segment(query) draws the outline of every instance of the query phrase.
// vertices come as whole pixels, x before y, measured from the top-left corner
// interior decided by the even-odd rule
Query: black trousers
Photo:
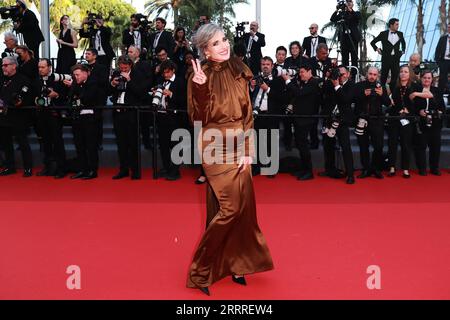
[[[77,155],[80,167],[80,171],[85,172],[94,171],[98,171],[98,152],[97,133],[97,129],[94,114],[87,114],[85,115],[81,115],[75,118],[72,123],[74,139]]]
[[[305,124],[303,119],[296,119],[294,122],[294,132],[296,145],[299,151],[300,157],[300,164],[302,173],[312,173],[312,162],[310,148],[308,139],[308,135],[311,130],[312,124]]]
[[[174,164],[171,159],[171,151],[177,142],[175,141],[171,141],[171,137],[172,133],[175,129],[179,128],[179,118],[177,114],[169,113],[157,113],[157,127],[159,142],[160,151],[161,155],[163,168],[170,174],[179,174],[179,165]]]
[[[400,141],[401,151],[401,166],[402,170],[410,170],[410,161],[412,149],[412,143],[413,133],[415,128],[415,124],[410,122],[408,125],[404,126],[401,124],[399,120],[394,120],[389,123],[388,132],[388,163],[389,167],[396,167],[397,161],[398,146]]]
[[[365,128],[365,133],[361,136],[357,135],[357,139],[360,149],[360,154],[363,170],[372,171],[382,171],[383,165],[383,153],[384,131],[384,126],[383,121],[372,120],[368,122],[368,127]],[[372,161],[371,161],[369,146],[372,145],[373,147]]]
[[[20,125],[15,128],[11,126],[0,126],[0,141],[3,150],[5,154],[5,159],[4,164],[5,168],[12,169],[16,169],[13,138],[15,138],[19,146],[22,155],[23,169],[32,169],[32,154],[28,139],[27,132],[28,129],[24,126]]]
[[[121,112],[114,111],[113,116],[113,124],[116,137],[120,167],[120,172],[127,172],[131,169],[132,173],[137,174],[138,172],[138,146],[137,142],[138,136],[137,119],[136,110],[129,110]]]
[[[279,128],[279,120],[267,117],[258,117],[255,119],[254,126],[256,131],[257,137],[257,141],[258,145],[256,150],[258,151],[257,157],[256,161],[254,165],[257,170],[259,170],[261,166],[270,165],[261,163],[260,154],[261,152],[266,155],[270,158],[274,152],[279,152],[279,150],[272,150],[271,136],[276,133]],[[263,130],[267,130],[267,134],[266,139],[261,139],[262,136],[260,135],[259,130]],[[269,114],[266,112],[261,112],[261,114]]]
[[[441,124],[433,124],[432,127],[421,126],[422,135],[416,132],[414,139],[414,148],[416,159],[417,166],[419,170],[426,170],[427,165],[426,162],[426,149],[429,148],[429,166],[431,170],[439,169],[440,156],[441,148]]]
[[[97,110],[94,110],[94,114],[96,126],[97,134],[97,142],[98,146],[101,146],[103,142],[103,110],[99,109],[95,109]],[[106,106],[106,101],[105,104]]]
[[[448,83],[448,74],[450,70],[450,60],[444,60],[439,63],[439,70],[440,74],[439,78],[439,82],[438,86],[441,92],[443,92],[446,90]]]
[[[66,159],[66,155],[63,137],[63,122],[59,115],[52,114],[52,112],[48,111],[39,111],[37,117],[38,121],[38,125],[42,133],[44,157],[43,162],[45,167],[49,168],[53,159],[56,161],[56,169],[58,173],[62,173],[66,171],[65,165]]]
[[[391,74],[391,78],[390,76],[391,81],[390,83],[391,91],[395,85],[397,78],[398,80],[400,69],[400,62],[398,58],[390,57],[388,58],[382,58],[382,60],[381,75],[380,80],[383,85],[385,85],[387,81],[389,73],[390,70]]]
[[[354,174],[354,168],[353,155],[351,147],[350,138],[350,131],[348,126],[341,124],[336,131],[336,136],[332,138],[325,134],[323,134],[324,157],[325,159],[325,172],[337,172],[336,163],[336,158],[335,156],[336,152],[336,141],[337,139],[342,150],[343,158],[347,176],[352,177]]]
[[[283,141],[284,145],[286,148],[290,148],[292,143],[293,137],[292,126],[293,128],[294,123],[294,119],[284,118],[282,121],[284,131],[283,132]]]
[[[358,53],[358,43],[354,43],[355,47],[354,51],[353,47],[349,41],[350,40],[346,40],[344,44],[341,46],[342,64],[342,65],[346,66],[350,65],[349,58],[351,57],[351,66],[358,67],[358,60],[359,62]],[[353,77],[356,73],[356,71],[352,69],[351,73]]]

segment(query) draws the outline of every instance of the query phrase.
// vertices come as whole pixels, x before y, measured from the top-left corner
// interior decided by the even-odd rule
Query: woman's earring
[[[209,59],[210,56],[207,54],[206,55],[206,59]]]

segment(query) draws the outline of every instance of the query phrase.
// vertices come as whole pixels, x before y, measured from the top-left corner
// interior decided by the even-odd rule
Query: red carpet
[[[226,278],[211,287],[211,298],[204,296],[200,291],[186,288],[185,283],[191,256],[204,228],[205,212],[204,198],[206,186],[193,184],[197,170],[184,170],[182,180],[172,182],[151,180],[149,171],[141,181],[111,181],[114,170],[103,170],[99,179],[91,181],[54,180],[46,177],[23,178],[19,175],[0,178],[0,299],[450,299],[450,175],[422,177],[415,175],[409,180],[396,177],[380,181],[372,178],[358,181],[355,186],[347,186],[344,182],[323,178],[301,183],[285,173],[272,180],[262,176],[254,177],[260,225],[267,239],[275,264],[275,271],[247,276],[248,287],[241,287]],[[66,285],[66,267],[77,264],[81,269],[81,290],[67,290]],[[368,290],[366,268],[377,264],[381,269],[381,290]]]

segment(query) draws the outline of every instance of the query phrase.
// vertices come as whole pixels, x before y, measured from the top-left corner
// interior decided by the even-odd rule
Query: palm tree
[[[166,11],[164,17],[166,20],[169,16],[173,16],[174,21],[175,25],[178,25],[179,11],[180,7],[184,1],[180,0],[147,0],[144,6],[144,11],[146,14],[160,16],[162,12]]]
[[[447,29],[447,7],[446,0],[441,0],[439,9],[440,23],[439,22],[440,30],[440,34],[442,35],[446,33]]]

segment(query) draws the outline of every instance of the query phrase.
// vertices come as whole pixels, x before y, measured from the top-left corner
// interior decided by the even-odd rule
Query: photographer
[[[450,70],[450,24],[448,24],[447,29],[447,33],[441,36],[436,47],[435,54],[435,60],[438,64],[439,68],[439,84],[438,86],[442,93],[445,93],[448,89],[448,74]]]
[[[2,61],[2,68],[4,79],[0,94],[1,105],[0,108],[0,141],[5,154],[5,169],[0,171],[0,176],[4,176],[16,173],[13,139],[14,136],[19,145],[22,156],[24,172],[22,177],[28,177],[32,176],[32,154],[28,140],[27,133],[30,123],[30,110],[22,109],[22,107],[32,106],[32,93],[31,84],[28,78],[17,72],[18,64],[15,57],[5,57]]]
[[[163,47],[158,47],[155,52],[156,54],[156,58],[154,61],[152,68],[153,82],[153,86],[162,81],[163,80],[162,71],[159,66],[164,62],[170,60],[169,56],[168,55],[167,49]]]
[[[2,54],[2,58],[4,58],[8,56],[13,56],[18,57],[18,56],[15,52],[16,47],[17,49],[18,44],[18,40],[15,34],[11,32],[5,32],[4,37],[4,43],[6,47],[3,53]]]
[[[74,80],[66,80],[63,82],[71,87],[69,98],[72,114],[72,124],[74,140],[77,154],[77,158],[79,162],[79,171],[74,175],[70,179],[80,179],[87,180],[97,178],[98,162],[98,152],[97,131],[93,107],[100,105],[99,87],[97,81],[90,77],[90,69],[87,65],[77,64],[72,68],[72,71]]]
[[[107,103],[109,87],[109,69],[104,65],[98,63],[97,60],[98,53],[96,49],[92,48],[88,48],[85,52],[85,59],[88,63],[88,67],[90,68],[90,78],[97,83],[98,87],[98,95],[99,105],[106,105]],[[103,137],[103,109],[95,109],[94,112],[95,119],[97,130],[97,136],[98,148],[100,151],[104,148],[102,147]]]
[[[381,61],[382,65],[381,72],[381,83],[385,86],[390,70],[391,80],[390,87],[392,91],[395,86],[395,82],[399,75],[400,61],[401,56],[403,55],[406,49],[406,43],[404,39],[403,33],[398,31],[399,27],[399,20],[395,18],[390,19],[388,25],[390,30],[383,31],[375,38],[370,43],[374,50],[378,52],[382,56]],[[382,49],[376,46],[379,41],[382,45]]]
[[[186,84],[185,79],[176,76],[176,65],[171,61],[165,61],[160,65],[160,69],[163,79],[158,82],[158,87],[154,90],[153,99],[153,106],[158,110],[157,117],[157,125],[160,149],[163,167],[158,174],[159,177],[164,177],[170,181],[178,180],[180,177],[179,165],[174,164],[171,160],[171,150],[177,142],[171,141],[172,132],[176,129],[182,127],[183,119],[187,114],[172,113],[171,110],[186,110],[187,98]]]
[[[66,173],[65,163],[66,157],[63,136],[63,120],[59,111],[48,108],[56,105],[60,105],[62,100],[60,97],[62,85],[52,72],[52,67],[49,59],[40,59],[38,64],[39,74],[39,78],[34,81],[33,86],[36,94],[35,105],[38,107],[37,112],[37,120],[42,134],[44,158],[44,167],[41,171],[37,173],[37,176],[53,176],[58,179],[65,177]],[[53,158],[56,163],[56,167],[52,169],[52,164]]]
[[[359,42],[361,41],[362,37],[359,27],[361,16],[360,12],[352,10],[354,5],[353,0],[338,0],[338,5],[335,12],[332,15],[330,19],[332,22],[337,23],[338,37],[338,41],[340,42],[340,46],[342,57],[342,64],[349,67],[349,57],[351,54],[352,66],[357,67],[358,65],[358,54]]]
[[[320,93],[318,81],[317,79],[313,78],[311,65],[305,64],[300,67],[299,73],[293,80],[288,74],[283,74],[282,77],[286,82],[288,93],[288,98],[293,104],[293,108],[292,112],[297,115],[310,116],[316,114],[320,101]],[[312,165],[311,154],[309,144],[307,137],[315,121],[313,118],[299,118],[294,119],[294,130],[296,145],[300,152],[301,170],[297,175],[298,180],[309,180],[314,178],[312,170]]]
[[[39,22],[36,16],[32,11],[27,9],[26,2],[19,0],[15,2],[19,9],[20,19],[16,22],[14,22],[14,28],[17,33],[22,33],[24,41],[27,47],[33,52],[36,59],[39,59],[39,49],[40,43],[44,41],[44,38],[41,30],[39,26]]]
[[[244,34],[243,40],[245,44],[246,48],[246,56],[248,64],[253,74],[259,74],[261,65],[260,63],[262,56],[261,48],[266,46],[265,35],[259,32],[258,33],[259,26],[258,22],[254,21],[250,23],[250,32]]]
[[[441,174],[439,167],[441,147],[442,116],[445,111],[445,106],[442,94],[440,90],[432,85],[433,79],[433,75],[431,71],[427,70],[421,73],[421,87],[418,91],[411,94],[410,97],[414,104],[414,109],[419,118],[419,131],[414,138],[414,145],[417,165],[420,175],[426,175],[426,149],[429,148],[429,161],[430,171],[432,175],[440,176]]]
[[[414,53],[410,56],[409,61],[409,66],[413,72],[414,74],[414,83],[420,83],[420,75],[421,71],[425,69],[425,65],[421,63],[421,58],[420,54],[416,53]]]
[[[367,72],[367,80],[357,84],[355,96],[356,100],[355,114],[357,119],[357,123],[355,131],[360,149],[360,156],[363,169],[358,178],[366,178],[372,175],[379,179],[383,179],[382,171],[383,165],[384,120],[382,117],[384,116],[382,106],[390,106],[391,103],[386,91],[378,81],[379,71],[376,67],[370,67]],[[371,143],[373,147],[372,162],[369,149]]]
[[[21,45],[16,47],[16,53],[18,56],[19,65],[18,72],[22,74],[31,80],[37,79],[39,75],[38,70],[38,60],[34,57],[34,53],[26,46]]]
[[[114,71],[111,78],[111,87],[112,101],[114,105],[113,118],[114,130],[116,137],[120,167],[119,172],[112,178],[115,180],[124,178],[129,176],[131,169],[131,180],[140,179],[140,173],[138,170],[138,148],[137,141],[138,137],[137,116],[137,110],[133,109],[119,108],[122,106],[138,106],[142,104],[142,98],[146,93],[147,86],[144,76],[138,69],[133,67],[133,61],[127,56],[120,56],[117,62],[120,69]]]
[[[175,44],[174,38],[170,32],[164,30],[166,26],[166,20],[160,17],[155,19],[155,24],[156,32],[150,34],[149,39],[149,45],[152,52],[152,57],[154,61],[157,55],[156,48],[162,47],[166,49],[167,54],[171,57],[173,56]]]
[[[283,68],[285,67],[285,63],[287,56],[287,49],[283,46],[278,46],[276,50],[276,60],[273,67],[275,68],[279,67]]]
[[[351,147],[349,128],[353,123],[354,119],[353,111],[351,105],[354,99],[355,85],[351,79],[350,73],[347,67],[343,65],[330,71],[330,77],[325,83],[323,89],[325,98],[322,109],[322,114],[330,117],[324,121],[323,135],[323,139],[325,163],[325,176],[333,178],[341,178],[342,174],[337,170],[335,161],[336,141],[336,137],[342,150],[347,179],[346,184],[355,184],[354,173],[353,155]]]
[[[304,38],[302,45],[302,46],[304,50],[304,55],[307,59],[308,58],[312,57],[316,52],[318,45],[322,43],[326,45],[326,39],[323,37],[318,35],[318,30],[319,28],[317,24],[313,23],[309,28],[310,36]]]
[[[97,62],[106,66],[108,69],[111,68],[111,64],[112,60],[115,56],[114,50],[111,45],[112,30],[104,25],[104,21],[101,15],[97,15],[90,13],[88,17],[83,20],[82,24],[82,28],[79,33],[81,38],[89,38],[89,47],[97,49]]]
[[[139,49],[143,57],[145,57],[148,50],[148,40],[147,23],[148,25],[147,17],[143,15],[138,13],[139,14],[132,14],[130,18],[131,20],[129,28],[124,30],[122,36],[122,44],[125,46],[125,50],[128,51],[128,48],[132,45]],[[140,24],[144,21],[145,25]]]
[[[185,29],[181,27],[177,27],[174,32],[174,36],[175,46],[173,56],[173,60],[177,65],[178,75],[184,69],[185,59],[184,59],[187,52],[190,52],[191,50],[189,43],[189,42],[186,38],[186,33]]]
[[[267,155],[270,159],[272,152],[278,152],[278,150],[272,150],[271,141],[271,137],[279,127],[279,120],[275,118],[265,117],[257,117],[260,115],[274,115],[281,114],[281,108],[286,105],[285,96],[286,89],[283,80],[279,77],[274,77],[272,73],[274,64],[272,58],[266,56],[261,59],[261,68],[262,72],[253,79],[252,79],[250,88],[255,119],[255,130],[267,130],[267,139],[265,140],[258,139],[258,150],[267,150]],[[259,157],[258,160],[253,166],[254,175],[259,174],[262,166],[269,165],[261,163]]]

